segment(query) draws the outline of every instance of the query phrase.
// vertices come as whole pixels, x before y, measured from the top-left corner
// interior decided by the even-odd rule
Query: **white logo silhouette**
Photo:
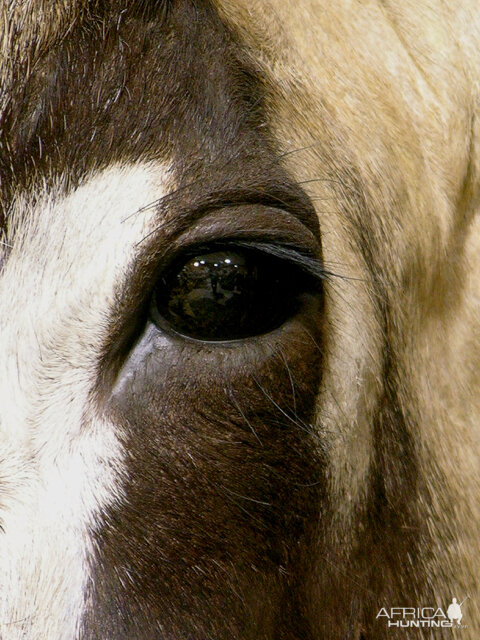
[[[468,597],[459,604],[457,603],[457,599],[453,597],[452,601],[447,610],[447,615],[451,622],[456,621],[457,625],[460,625],[462,617],[461,607],[465,601]]]

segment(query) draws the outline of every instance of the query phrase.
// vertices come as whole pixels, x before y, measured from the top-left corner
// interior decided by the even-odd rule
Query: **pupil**
[[[199,339],[217,341],[234,340],[262,334],[277,328],[293,310],[285,308],[287,289],[291,289],[286,268],[279,259],[250,250],[240,251],[224,250],[199,255],[189,260],[178,269],[163,279],[156,292],[155,299],[157,312],[179,333]]]

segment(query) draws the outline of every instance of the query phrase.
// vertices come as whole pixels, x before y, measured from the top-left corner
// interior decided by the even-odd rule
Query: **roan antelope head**
[[[480,30],[476,0],[369,1],[327,0],[4,0],[0,7],[0,639],[5,640],[373,640],[396,637],[393,622],[430,619],[445,625],[401,629],[401,637],[477,639],[480,630],[479,587],[480,278],[479,149]]]

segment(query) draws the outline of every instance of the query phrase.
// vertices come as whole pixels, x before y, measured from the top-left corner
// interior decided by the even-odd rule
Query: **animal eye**
[[[152,319],[160,326],[167,324],[180,334],[203,341],[232,341],[265,334],[279,327],[298,310],[302,289],[301,282],[305,277],[301,270],[287,261],[260,251],[236,247],[209,251],[196,255],[178,263],[161,278],[156,287],[152,302]]]

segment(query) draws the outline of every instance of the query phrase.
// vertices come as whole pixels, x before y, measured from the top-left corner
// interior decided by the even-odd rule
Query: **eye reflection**
[[[295,310],[291,304],[296,301],[295,286],[295,269],[278,258],[253,250],[236,248],[214,251],[196,256],[181,264],[161,279],[154,294],[152,317],[159,323],[164,320],[179,333],[202,340],[213,341],[235,340],[266,333],[280,326]]]

